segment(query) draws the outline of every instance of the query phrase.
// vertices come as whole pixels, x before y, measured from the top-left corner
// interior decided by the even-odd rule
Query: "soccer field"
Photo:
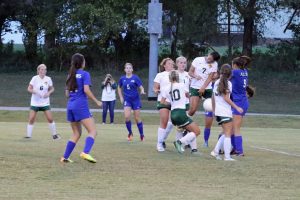
[[[163,153],[156,152],[156,135],[157,125],[145,125],[146,140],[142,142],[138,141],[137,133],[132,143],[126,142],[126,132],[123,124],[109,125],[98,125],[98,135],[92,153],[99,163],[92,164],[80,159],[79,154],[83,147],[84,138],[79,143],[71,157],[75,162],[71,164],[61,164],[58,159],[63,154],[66,142],[70,135],[71,131],[67,123],[57,123],[57,128],[63,139],[59,141],[52,141],[47,123],[38,122],[35,127],[32,140],[23,140],[26,122],[0,122],[0,199],[147,199],[151,200],[158,199],[250,199],[300,199],[300,129],[278,128],[252,128],[243,128],[246,157],[238,158],[236,162],[227,162],[215,160],[208,155],[216,141],[220,128],[214,126],[209,149],[202,148],[202,134],[198,140],[199,150],[204,154],[200,157],[193,157],[187,152],[183,155],[178,154],[173,147],[174,132],[169,138],[167,144],[167,151]]]

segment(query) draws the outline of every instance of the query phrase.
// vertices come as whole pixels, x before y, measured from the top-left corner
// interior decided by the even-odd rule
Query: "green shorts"
[[[225,124],[231,122],[232,122],[232,118],[228,117],[216,116],[216,120],[219,126],[220,125]]]
[[[172,110],[171,109],[171,105],[169,105],[161,104],[158,100],[157,105],[157,110],[164,109]]]
[[[180,128],[183,128],[188,125],[192,123],[193,121],[192,119],[187,116],[186,111],[185,109],[175,109],[171,111],[171,120],[173,124],[174,125]]]
[[[187,103],[186,106],[186,110],[187,112],[190,108],[190,103]]]
[[[191,88],[190,89],[190,94],[191,98],[193,96],[199,96],[200,98],[203,97],[204,99],[211,98],[212,96],[212,89],[206,89],[204,93],[205,94],[200,95],[199,93],[199,89]]]
[[[38,106],[31,106],[30,109],[36,112],[41,111],[45,111],[50,110],[50,106],[36,107]]]

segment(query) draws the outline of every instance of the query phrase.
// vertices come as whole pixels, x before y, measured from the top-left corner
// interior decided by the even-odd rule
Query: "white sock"
[[[196,138],[190,142],[190,144],[191,150],[196,149],[197,149],[197,138]]]
[[[162,143],[164,141],[165,131],[167,130],[159,127],[158,129],[157,136],[157,141],[158,143]]]
[[[183,136],[183,132],[179,131],[177,131],[176,135],[176,139],[175,137],[176,141],[181,139]]]
[[[168,121],[167,127],[166,127],[164,135],[164,142],[168,137],[168,136],[172,130],[173,129],[173,125],[172,122]]]
[[[50,132],[51,130],[52,135],[56,135],[57,134],[56,130],[56,126],[54,120],[53,122],[48,124],[49,126]]]
[[[227,159],[232,158],[230,157],[231,145],[231,138],[229,137],[225,137],[224,142],[224,157]]]
[[[180,140],[182,144],[187,145],[191,143],[191,141],[193,141],[196,137],[195,133],[191,132],[190,132],[186,134],[187,135],[180,139]]]
[[[33,125],[28,124],[27,127],[27,137],[32,137]]]
[[[214,152],[217,154],[219,154],[219,152],[223,146],[224,142],[225,135],[223,134],[219,139],[214,149]]]

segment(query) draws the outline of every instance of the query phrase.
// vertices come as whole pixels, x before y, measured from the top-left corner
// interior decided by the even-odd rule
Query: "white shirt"
[[[231,107],[224,99],[223,95],[219,95],[218,93],[218,89],[220,80],[219,78],[215,83],[213,91],[213,93],[215,101],[215,116],[228,117],[232,118],[232,112]],[[228,81],[228,88],[230,92],[230,95],[232,92],[232,85],[230,81]]]
[[[46,98],[40,97],[43,96],[48,92],[50,87],[53,87],[53,83],[50,77],[46,76],[42,79],[41,79],[39,75],[35,75],[31,80],[29,84],[33,87],[33,91],[37,94],[32,94],[31,99],[31,106],[42,107],[51,105],[50,104],[50,98],[48,97]]]
[[[190,75],[189,77],[188,72],[184,71],[185,72],[179,72],[178,70],[179,78],[179,82],[184,83],[185,87],[185,90],[188,91],[189,91],[190,83]],[[185,98],[187,99],[186,103],[188,104],[189,102],[189,98]]]
[[[200,81],[194,78],[191,79],[191,87],[196,89],[200,89],[203,85],[211,73],[217,72],[218,68],[218,64],[216,61],[210,64],[206,62],[206,61],[205,57],[198,57],[193,60],[192,65],[195,69],[194,74],[201,77]],[[211,81],[206,88],[207,89],[212,89]]]
[[[162,97],[161,92],[170,85],[169,74],[169,72],[165,71],[163,72],[161,72],[157,74],[154,80],[154,82],[159,84],[160,86],[160,93],[158,94],[157,101],[160,101]]]
[[[108,85],[102,89],[102,96],[101,100],[104,101],[112,101],[116,100],[116,90],[112,88],[110,84],[106,84]]]
[[[186,94],[189,92],[187,91],[185,86],[184,83],[174,83],[170,85],[162,91],[162,96],[168,100],[166,101],[171,103],[171,110],[178,109],[186,109],[186,103],[187,99]],[[172,90],[171,92],[171,88],[172,86]]]

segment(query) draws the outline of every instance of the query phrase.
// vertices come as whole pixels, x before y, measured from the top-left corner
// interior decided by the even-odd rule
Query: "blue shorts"
[[[133,110],[138,110],[142,108],[141,102],[140,99],[134,99],[136,100],[128,99],[124,99],[124,102],[123,107],[126,108],[124,107],[129,107]]]
[[[88,107],[86,108],[81,108],[71,109],[67,109],[67,120],[70,122],[79,122],[83,120],[84,119],[91,118],[92,116],[92,115],[89,110]]]
[[[243,113],[239,113],[236,109],[232,108],[232,111],[233,115],[238,115],[245,116],[245,115],[247,112],[249,106],[248,99],[245,100],[233,101],[235,104],[243,109]]]
[[[209,112],[205,111],[205,117],[213,117],[213,112]]]

